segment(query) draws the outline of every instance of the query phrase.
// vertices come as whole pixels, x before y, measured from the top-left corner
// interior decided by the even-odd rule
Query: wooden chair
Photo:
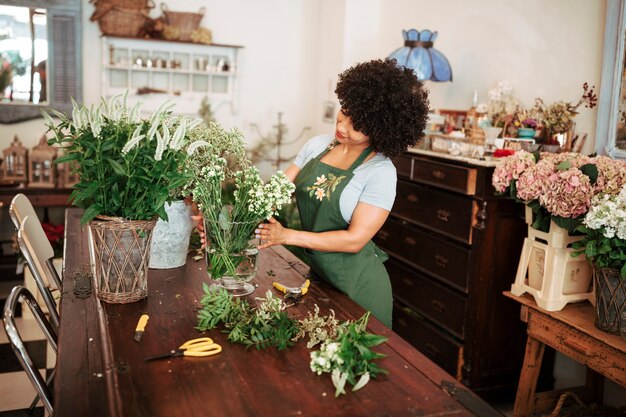
[[[55,300],[50,289],[50,280],[57,276],[55,268],[51,260],[54,255],[53,250],[38,219],[27,216],[22,220],[18,233],[18,244],[25,258],[49,312],[51,321],[56,331],[59,325],[59,317]],[[61,288],[60,280],[57,285]]]
[[[52,379],[52,374],[46,382],[33,362],[17,329],[15,322],[15,311],[19,300],[22,299],[30,309],[38,324],[55,353],[57,352],[57,334],[46,317],[41,308],[29,290],[22,286],[18,286],[14,287],[5,303],[3,315],[4,327],[10,343],[19,361],[36,391],[38,399],[40,399],[49,415],[53,415],[53,396],[49,384]],[[36,400],[31,407],[32,408],[36,404]]]
[[[29,200],[24,194],[20,193],[14,197],[9,208],[9,212],[12,220],[17,230],[19,230],[24,219],[28,217],[37,222],[44,238],[40,245],[42,254],[49,255],[44,258],[42,265],[45,264],[44,273],[48,283],[52,281],[58,290],[62,290],[61,278],[53,264],[52,260],[54,253],[52,246],[46,237],[38,217],[33,206]],[[37,235],[31,239],[39,238],[40,233],[37,231]],[[30,270],[35,275],[34,271]]]

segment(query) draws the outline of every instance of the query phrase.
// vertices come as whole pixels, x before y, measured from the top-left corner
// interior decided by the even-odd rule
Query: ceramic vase
[[[167,203],[165,207],[168,217],[168,221],[159,219],[156,224],[153,233],[150,257],[149,267],[155,269],[166,269],[177,268],[185,265],[187,259],[190,237],[193,226],[191,207],[181,200]]]

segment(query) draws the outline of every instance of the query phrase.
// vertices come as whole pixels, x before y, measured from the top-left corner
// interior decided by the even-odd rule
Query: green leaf
[[[569,218],[558,216],[552,216],[552,220],[559,226],[567,230],[570,234],[574,232],[577,227],[582,224],[583,216],[580,216],[576,218]]]
[[[111,158],[106,158],[106,159],[109,163],[115,172],[119,175],[126,176],[126,171],[122,165],[118,162]]]
[[[101,206],[98,204],[93,204],[87,208],[83,214],[83,215],[80,220],[81,225],[83,225],[94,219],[97,215],[101,214],[103,210]]]
[[[564,160],[556,166],[556,169],[562,171],[564,171],[570,169],[572,166],[571,162],[568,160]]]
[[[55,159],[54,162],[55,164],[64,163],[77,160],[80,158],[80,155],[76,153],[70,153]]]
[[[231,223],[229,221],[229,214],[228,209],[225,205],[219,213],[218,222],[220,228],[225,231],[229,231],[231,227]]]
[[[582,173],[589,177],[591,184],[594,185],[596,184],[599,173],[597,166],[594,164],[586,164],[584,165],[583,165],[579,168]]]

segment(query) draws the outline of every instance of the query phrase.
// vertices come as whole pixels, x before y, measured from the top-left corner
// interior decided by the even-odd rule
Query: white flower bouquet
[[[250,240],[258,223],[274,215],[286,204],[290,203],[295,186],[280,170],[265,184],[255,167],[251,167],[236,149],[243,144],[241,133],[236,130],[228,132],[216,125],[212,125],[212,134],[204,141],[198,141],[191,144],[187,150],[191,160],[190,167],[193,171],[194,179],[188,188],[204,217],[206,237],[208,241],[207,260],[212,278],[219,279],[224,276],[235,277],[237,268],[245,257],[237,255],[251,248]],[[232,149],[228,149],[218,137],[231,136]],[[215,143],[222,143],[222,152],[216,151]],[[229,163],[228,158],[234,155],[240,155],[234,162]],[[202,161],[202,164],[194,163],[194,159]]]

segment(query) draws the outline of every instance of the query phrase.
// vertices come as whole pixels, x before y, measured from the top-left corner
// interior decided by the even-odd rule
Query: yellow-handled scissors
[[[277,282],[273,282],[272,285],[277,289],[285,294],[283,299],[292,301],[295,303],[299,302],[303,296],[307,293],[310,284],[310,280],[306,279],[302,286],[298,287],[289,287],[284,285]]]
[[[218,344],[214,343],[212,339],[207,337],[200,338],[194,339],[186,342],[177,349],[164,354],[148,357],[144,359],[147,361],[172,357],[184,356],[197,357],[204,357],[214,355],[219,353],[222,351],[222,347]]]

